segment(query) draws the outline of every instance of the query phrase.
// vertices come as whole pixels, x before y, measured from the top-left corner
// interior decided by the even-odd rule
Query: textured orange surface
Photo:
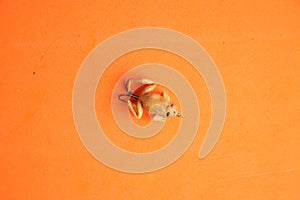
[[[0,193],[1,199],[253,199],[300,199],[300,124],[299,90],[300,64],[300,2],[296,0],[278,1],[210,1],[80,1],[1,1],[0,64]],[[208,127],[210,116],[209,97],[203,82],[195,89],[201,106],[201,122],[197,136],[191,147],[177,162],[162,170],[147,174],[135,175],[115,171],[101,164],[90,155],[81,142],[75,129],[72,116],[72,90],[76,74],[82,61],[95,46],[108,37],[125,30],[146,26],[157,26],[173,29],[189,35],[206,48],[219,68],[225,84],[227,96],[227,117],[221,137],[213,151],[205,158],[200,161],[197,156],[198,151]],[[144,51],[139,55],[129,55],[116,61],[111,67],[123,64],[128,67],[148,61],[165,62],[169,64],[175,64],[182,61],[175,62],[165,55]],[[146,150],[162,146],[172,135],[160,136],[147,143],[143,140],[135,143],[127,138],[111,135],[118,145],[122,143],[124,148],[134,146],[133,150]],[[192,71],[185,71],[186,75],[192,83],[196,81]],[[116,81],[109,75],[100,80]],[[127,69],[123,68],[115,73],[122,75]],[[109,105],[103,112],[109,115]],[[109,123],[105,128],[113,130]]]

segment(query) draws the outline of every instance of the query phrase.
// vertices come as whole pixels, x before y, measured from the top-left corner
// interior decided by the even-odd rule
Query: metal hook
[[[135,99],[139,99],[139,96],[136,95],[130,92],[127,94],[120,94],[118,97],[119,100],[124,102],[126,103],[129,102],[121,97],[127,96],[125,97],[131,97]]]

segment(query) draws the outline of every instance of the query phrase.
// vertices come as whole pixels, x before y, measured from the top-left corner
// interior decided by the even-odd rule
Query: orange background
[[[0,199],[300,199],[300,147],[299,122],[300,30],[300,2],[296,0],[278,1],[213,1],[162,1],[158,2],[148,1],[57,1],[53,2],[33,1],[1,1],[1,7],[0,58],[1,71],[0,126]],[[210,115],[209,98],[205,85],[200,81],[199,88],[195,88],[201,108],[201,122],[197,136],[191,147],[177,162],[162,170],[151,173],[137,175],[124,173],[113,170],[100,163],[89,154],[81,142],[75,129],[72,116],[72,90],[76,74],[82,61],[95,46],[108,37],[125,30],[146,26],[155,26],[174,29],[192,37],[208,51],[217,65],[223,78],[227,95],[227,117],[221,137],[214,149],[206,158],[199,160],[197,155],[208,127]],[[124,63],[129,66],[143,62],[168,58],[146,51],[139,56],[130,55],[120,59],[113,64]],[[161,137],[163,140],[153,140],[147,145],[137,145],[134,149],[144,150],[162,141],[168,140],[171,136]],[[199,81],[191,71],[185,71],[191,82]],[[132,142],[123,137],[124,148],[131,146]],[[116,77],[107,76],[100,80],[106,80],[113,83]],[[122,137],[112,136],[116,141]],[[118,71],[120,76],[126,71]]]

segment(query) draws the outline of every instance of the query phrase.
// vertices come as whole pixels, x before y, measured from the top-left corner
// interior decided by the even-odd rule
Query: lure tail
[[[121,94],[118,96],[119,100],[124,102],[126,103],[129,101],[125,99],[122,97],[127,97],[136,99],[137,101],[139,98],[139,96],[134,94],[133,94],[132,90],[133,91],[130,86],[131,86],[131,83],[136,82],[142,84],[153,84],[154,82],[148,79],[140,78],[132,78],[128,80],[127,80],[125,88],[128,93],[126,94]]]

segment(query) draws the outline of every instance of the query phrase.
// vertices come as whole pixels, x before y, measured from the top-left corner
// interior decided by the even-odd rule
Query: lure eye
[[[168,116],[169,118],[170,112],[167,112],[166,116],[167,114],[167,118]]]

